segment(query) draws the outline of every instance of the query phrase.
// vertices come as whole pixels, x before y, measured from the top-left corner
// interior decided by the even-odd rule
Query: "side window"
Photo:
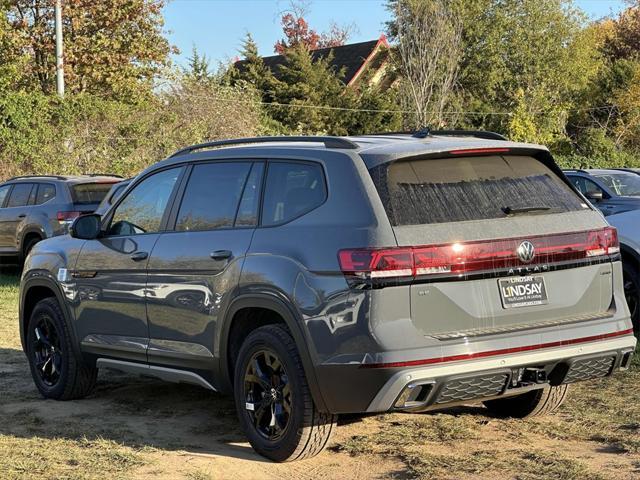
[[[264,168],[264,163],[255,163],[253,166],[245,187],[238,211],[235,226],[255,226],[258,222],[258,214]]]
[[[272,225],[288,221],[321,205],[326,199],[327,191],[321,166],[317,164],[273,162],[269,164],[268,169],[262,219],[262,225]]]
[[[585,193],[584,182],[582,178],[580,177],[572,176],[568,176],[568,178],[575,188],[577,188],[579,192],[583,194]]]
[[[15,184],[8,201],[7,206],[8,208],[15,207],[26,206],[28,203],[31,190],[34,185],[30,183],[19,183]]]
[[[597,184],[592,181],[587,179],[583,179],[584,181],[584,189],[583,193],[586,195],[594,193],[604,192],[603,191]]]
[[[175,230],[180,231],[198,231],[232,227],[244,187],[251,167],[251,163],[219,163],[199,164],[194,166],[187,185],[177,218]]]
[[[107,235],[133,235],[158,232],[170,198],[181,172],[183,168],[173,168],[155,174],[145,179],[134,188],[128,194],[117,207],[113,215]]]
[[[3,207],[8,194],[11,187],[10,185],[8,185],[0,187],[0,208],[2,208]]]
[[[56,187],[52,184],[39,184],[38,187],[35,202],[36,205],[40,205],[45,203],[54,198],[56,194]]]
[[[128,183],[126,184],[118,185],[114,190],[110,197],[108,198],[107,202],[110,206],[111,205],[118,199],[128,185]]]

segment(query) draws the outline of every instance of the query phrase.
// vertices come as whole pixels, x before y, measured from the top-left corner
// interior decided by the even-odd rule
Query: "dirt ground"
[[[20,346],[17,327],[17,276],[11,271],[0,275],[0,479],[86,479],[92,478],[161,479],[279,479],[460,478],[577,479],[608,478],[613,479],[640,478],[640,360],[637,355],[633,368],[610,379],[574,386],[570,399],[557,416],[525,421],[491,418],[482,406],[463,407],[434,414],[395,414],[343,419],[327,451],[312,460],[276,465],[255,454],[240,431],[231,399],[196,387],[172,384],[101,370],[97,389],[88,399],[66,402],[43,400],[36,391]]]

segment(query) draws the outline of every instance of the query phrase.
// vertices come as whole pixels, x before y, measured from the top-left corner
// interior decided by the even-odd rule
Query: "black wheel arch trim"
[[[71,348],[80,359],[81,355],[80,344],[79,344],[72,320],[72,316],[59,285],[52,278],[42,276],[25,279],[21,286],[19,309],[20,333],[22,348],[26,353],[26,319],[24,317],[24,306],[29,290],[34,287],[44,287],[52,291],[63,313],[72,343]]]
[[[233,392],[233,380],[229,377],[228,352],[228,345],[230,330],[233,318],[238,311],[244,308],[262,308],[272,310],[282,317],[292,335],[298,349],[310,390],[317,409],[324,412],[328,411],[319,386],[315,368],[307,347],[307,340],[300,323],[293,309],[285,301],[268,294],[242,294],[232,301],[225,314],[220,334],[219,346],[220,358],[219,375],[222,391]]]
[[[39,236],[41,241],[47,238],[47,235],[45,231],[39,227],[30,227],[21,233],[20,240],[19,250],[22,254],[26,245],[24,240],[30,235],[35,234]]]
[[[621,243],[620,245],[621,253],[622,255],[626,255],[631,257],[636,261],[637,267],[640,266],[640,253],[638,252],[633,248],[628,246],[628,245]]]

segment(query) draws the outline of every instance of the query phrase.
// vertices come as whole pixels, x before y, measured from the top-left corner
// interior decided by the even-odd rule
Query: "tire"
[[[563,385],[547,387],[535,390],[516,396],[485,401],[484,404],[491,413],[497,416],[503,417],[528,418],[546,415],[555,413],[567,397],[569,386],[566,384]]]
[[[632,261],[623,261],[623,277],[625,297],[630,311],[635,336],[640,338],[640,275],[637,266]]]
[[[310,458],[321,452],[328,443],[336,423],[336,416],[318,411],[314,404],[295,342],[285,327],[278,325],[267,325],[254,330],[244,341],[238,354],[234,375],[234,395],[240,423],[255,451],[261,455],[277,462],[283,462]]]
[[[40,237],[35,237],[35,236],[28,239],[23,248],[22,261],[23,264],[26,260],[30,252],[35,245],[42,240]]]
[[[26,349],[32,376],[39,391],[43,397],[59,400],[68,400],[82,398],[91,393],[95,386],[98,372],[97,368],[87,366],[76,355],[73,349],[69,330],[58,302],[53,298],[47,298],[39,302],[35,307],[31,315],[28,326]]]

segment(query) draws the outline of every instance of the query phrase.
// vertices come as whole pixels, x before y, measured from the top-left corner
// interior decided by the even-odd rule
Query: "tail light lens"
[[[344,274],[350,278],[370,281],[377,285],[393,279],[399,282],[416,279],[459,277],[470,274],[514,268],[567,263],[591,259],[595,260],[618,254],[620,250],[616,229],[611,226],[600,230],[563,234],[473,242],[456,243],[424,246],[377,249],[357,249],[341,250],[338,255],[341,268]],[[518,253],[524,241],[530,242],[533,246],[533,255],[531,259]]]
[[[57,212],[57,221],[62,225],[67,225],[71,224],[74,220],[80,216],[82,212],[76,211],[61,211]]]

